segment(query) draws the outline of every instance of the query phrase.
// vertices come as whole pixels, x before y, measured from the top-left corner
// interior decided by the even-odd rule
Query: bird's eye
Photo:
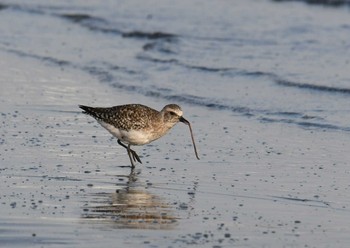
[[[174,112],[170,111],[170,115],[174,116],[178,115]]]

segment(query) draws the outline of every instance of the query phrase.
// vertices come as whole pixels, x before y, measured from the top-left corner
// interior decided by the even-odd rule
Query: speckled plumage
[[[163,136],[179,121],[184,123],[190,127],[191,135],[197,157],[199,160],[196,150],[190,124],[187,120],[182,117],[183,112],[179,106],[175,104],[171,104],[167,105],[160,111],[151,108],[140,104],[130,104],[126,105],[123,105],[105,108],[79,105],[80,108],[84,110],[84,113],[91,115],[93,117],[114,136],[118,139],[118,143],[122,146],[127,149],[132,166],[134,168],[133,160],[142,163],[136,152],[130,149],[130,145],[143,145],[151,142]],[[128,144],[128,146],[124,145],[122,142]]]
[[[143,145],[152,142],[167,133],[167,131],[177,123],[182,115],[182,110],[178,105],[172,104],[166,105],[160,112],[149,107],[139,104],[131,104],[127,105],[116,106],[107,108],[80,106],[85,112],[93,117],[114,136],[125,143],[133,145]],[[175,113],[174,115],[170,115],[169,113]]]
[[[128,105],[123,105],[105,108],[98,107],[94,108],[95,107],[80,106],[85,112],[93,117],[98,120],[105,122],[123,130],[127,131],[134,130],[148,129],[152,124],[152,120],[159,119],[159,112],[149,107],[139,104],[130,104]]]

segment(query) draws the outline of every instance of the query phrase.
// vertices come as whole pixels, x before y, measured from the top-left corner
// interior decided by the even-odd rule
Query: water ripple
[[[279,85],[287,87],[293,87],[301,89],[312,90],[330,93],[335,93],[350,94],[350,88],[345,88],[328,86],[318,85],[313,84],[303,83],[294,82],[286,80],[276,78],[275,82]]]

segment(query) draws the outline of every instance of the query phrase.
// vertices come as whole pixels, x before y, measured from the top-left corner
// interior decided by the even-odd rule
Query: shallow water
[[[263,247],[342,247],[349,242],[349,154],[350,32],[348,3],[337,7],[288,1],[178,1],[175,5],[169,1],[152,1],[142,5],[139,1],[87,1],[36,1],[3,1],[0,5],[0,103],[1,128],[0,139],[0,204],[0,245],[16,247],[30,246],[107,247],[118,244],[124,247],[185,247],[192,245],[203,247],[230,247],[234,246]],[[165,137],[147,146],[135,148],[145,161],[131,173],[127,153],[92,119],[80,113],[77,105],[109,106],[137,102],[159,109],[169,102],[180,104],[193,128],[201,160],[196,160],[187,126],[179,124]]]

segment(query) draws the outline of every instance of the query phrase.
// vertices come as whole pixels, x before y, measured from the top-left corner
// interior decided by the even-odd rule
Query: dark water
[[[77,1],[15,1],[0,1],[0,128],[0,186],[2,190],[0,197],[0,246],[31,246],[109,247],[118,244],[128,247],[230,247],[235,246],[266,247],[342,247],[349,242],[349,177],[350,63],[350,17],[348,1],[270,1],[266,0],[204,1]],[[188,135],[179,126],[168,136],[144,148],[136,147],[145,164],[137,166],[136,173],[130,173],[124,162],[129,162],[124,150],[116,150],[116,142],[92,120],[80,114],[77,105],[125,104],[129,102],[139,102],[154,106],[172,102],[180,104],[193,125],[201,160],[195,159]]]
[[[300,2],[304,2],[308,4],[321,5],[329,6],[333,7],[337,7],[342,6],[349,5],[350,3],[348,0],[275,0],[273,1],[280,2],[293,2],[291,1]]]

